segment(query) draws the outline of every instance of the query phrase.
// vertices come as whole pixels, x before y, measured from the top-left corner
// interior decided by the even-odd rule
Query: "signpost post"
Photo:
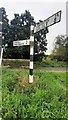
[[[30,30],[31,29],[30,42],[30,67],[29,70],[30,68],[29,79],[29,83],[33,83],[33,60],[34,48],[34,26],[32,24],[31,26]]]
[[[3,50],[2,46],[0,46],[0,68],[1,66],[2,60]]]

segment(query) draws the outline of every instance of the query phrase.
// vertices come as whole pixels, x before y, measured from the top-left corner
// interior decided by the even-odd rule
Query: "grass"
[[[17,60],[13,60],[9,59],[11,60],[7,59],[9,60],[5,59],[5,61],[4,59],[2,65],[4,66],[8,66],[8,65],[12,67],[16,68],[20,67],[19,68],[22,66],[29,66],[29,61],[27,60],[19,60],[15,59]]]
[[[31,118],[36,119],[34,118],[42,120],[40,119],[44,118],[49,120],[53,119],[57,120],[59,119],[68,120],[68,117],[66,109],[67,105],[66,88],[66,72],[48,72],[39,70],[35,70],[34,73],[34,80],[33,84],[29,84],[28,81],[28,76],[29,72],[27,70],[21,69],[6,69],[8,70],[3,70],[3,74],[2,72],[3,78],[3,83],[2,87],[3,88],[2,92],[3,98],[2,106],[3,104],[2,112],[3,120],[22,120],[24,118],[28,118],[30,120]]]
[[[67,67],[67,66],[66,62],[58,61],[53,61],[55,60],[51,61],[53,60],[48,61],[46,60],[42,62],[36,62],[33,64],[37,67]]]

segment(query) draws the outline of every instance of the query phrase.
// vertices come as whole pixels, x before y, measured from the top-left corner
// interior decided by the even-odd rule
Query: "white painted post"
[[[34,34],[33,36],[34,31],[34,27],[35,26],[31,25],[31,29],[30,42],[30,66],[29,70],[30,68],[29,72],[30,70],[29,77],[29,83],[33,83],[33,60],[34,48]]]
[[[2,60],[3,52],[3,48],[1,47],[0,59],[0,66],[1,68]]]

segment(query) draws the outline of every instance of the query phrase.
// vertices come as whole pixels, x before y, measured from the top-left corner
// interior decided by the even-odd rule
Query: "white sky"
[[[61,22],[58,23],[50,27],[49,28],[49,33],[47,35],[48,44],[47,47],[48,49],[46,53],[48,54],[51,53],[52,50],[54,46],[54,41],[55,37],[59,34],[59,35],[64,34],[66,34],[66,1],[64,0],[56,0],[58,1],[52,0],[31,0],[33,1],[29,0],[0,0],[0,7],[5,7],[6,12],[8,16],[8,17],[10,20],[13,19],[14,15],[14,13],[18,13],[20,14],[25,12],[25,10],[29,10],[31,14],[34,18],[34,19],[37,23],[39,20],[44,20],[53,14],[59,11],[60,10],[62,10]]]

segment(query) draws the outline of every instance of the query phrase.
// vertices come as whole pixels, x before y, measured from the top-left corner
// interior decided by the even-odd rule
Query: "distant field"
[[[35,118],[39,120],[41,120],[43,118],[50,120],[52,119],[56,120],[60,119],[59,120],[63,119],[64,120],[68,120],[68,117],[66,109],[67,107],[66,89],[66,72],[48,72],[40,70],[35,70],[34,73],[34,80],[33,84],[29,84],[28,81],[28,76],[29,72],[28,70],[20,69],[6,69],[8,70],[3,70],[2,75],[2,80],[3,78],[2,85],[2,93],[3,99],[2,106],[3,104],[2,112],[3,120],[23,120],[23,118],[27,118],[29,120],[32,118],[35,120]]]
[[[60,61],[56,62],[58,61],[46,60],[42,62],[36,61],[38,62],[34,62],[34,66],[35,68],[38,67],[67,67],[68,65],[68,63]],[[9,59],[3,59],[3,61],[2,65],[4,66],[8,66],[8,65],[12,67],[16,67],[17,68],[23,66],[29,66],[29,60],[25,60],[21,59],[20,60],[18,59],[19,60],[15,59],[17,60],[11,59],[13,60]]]

